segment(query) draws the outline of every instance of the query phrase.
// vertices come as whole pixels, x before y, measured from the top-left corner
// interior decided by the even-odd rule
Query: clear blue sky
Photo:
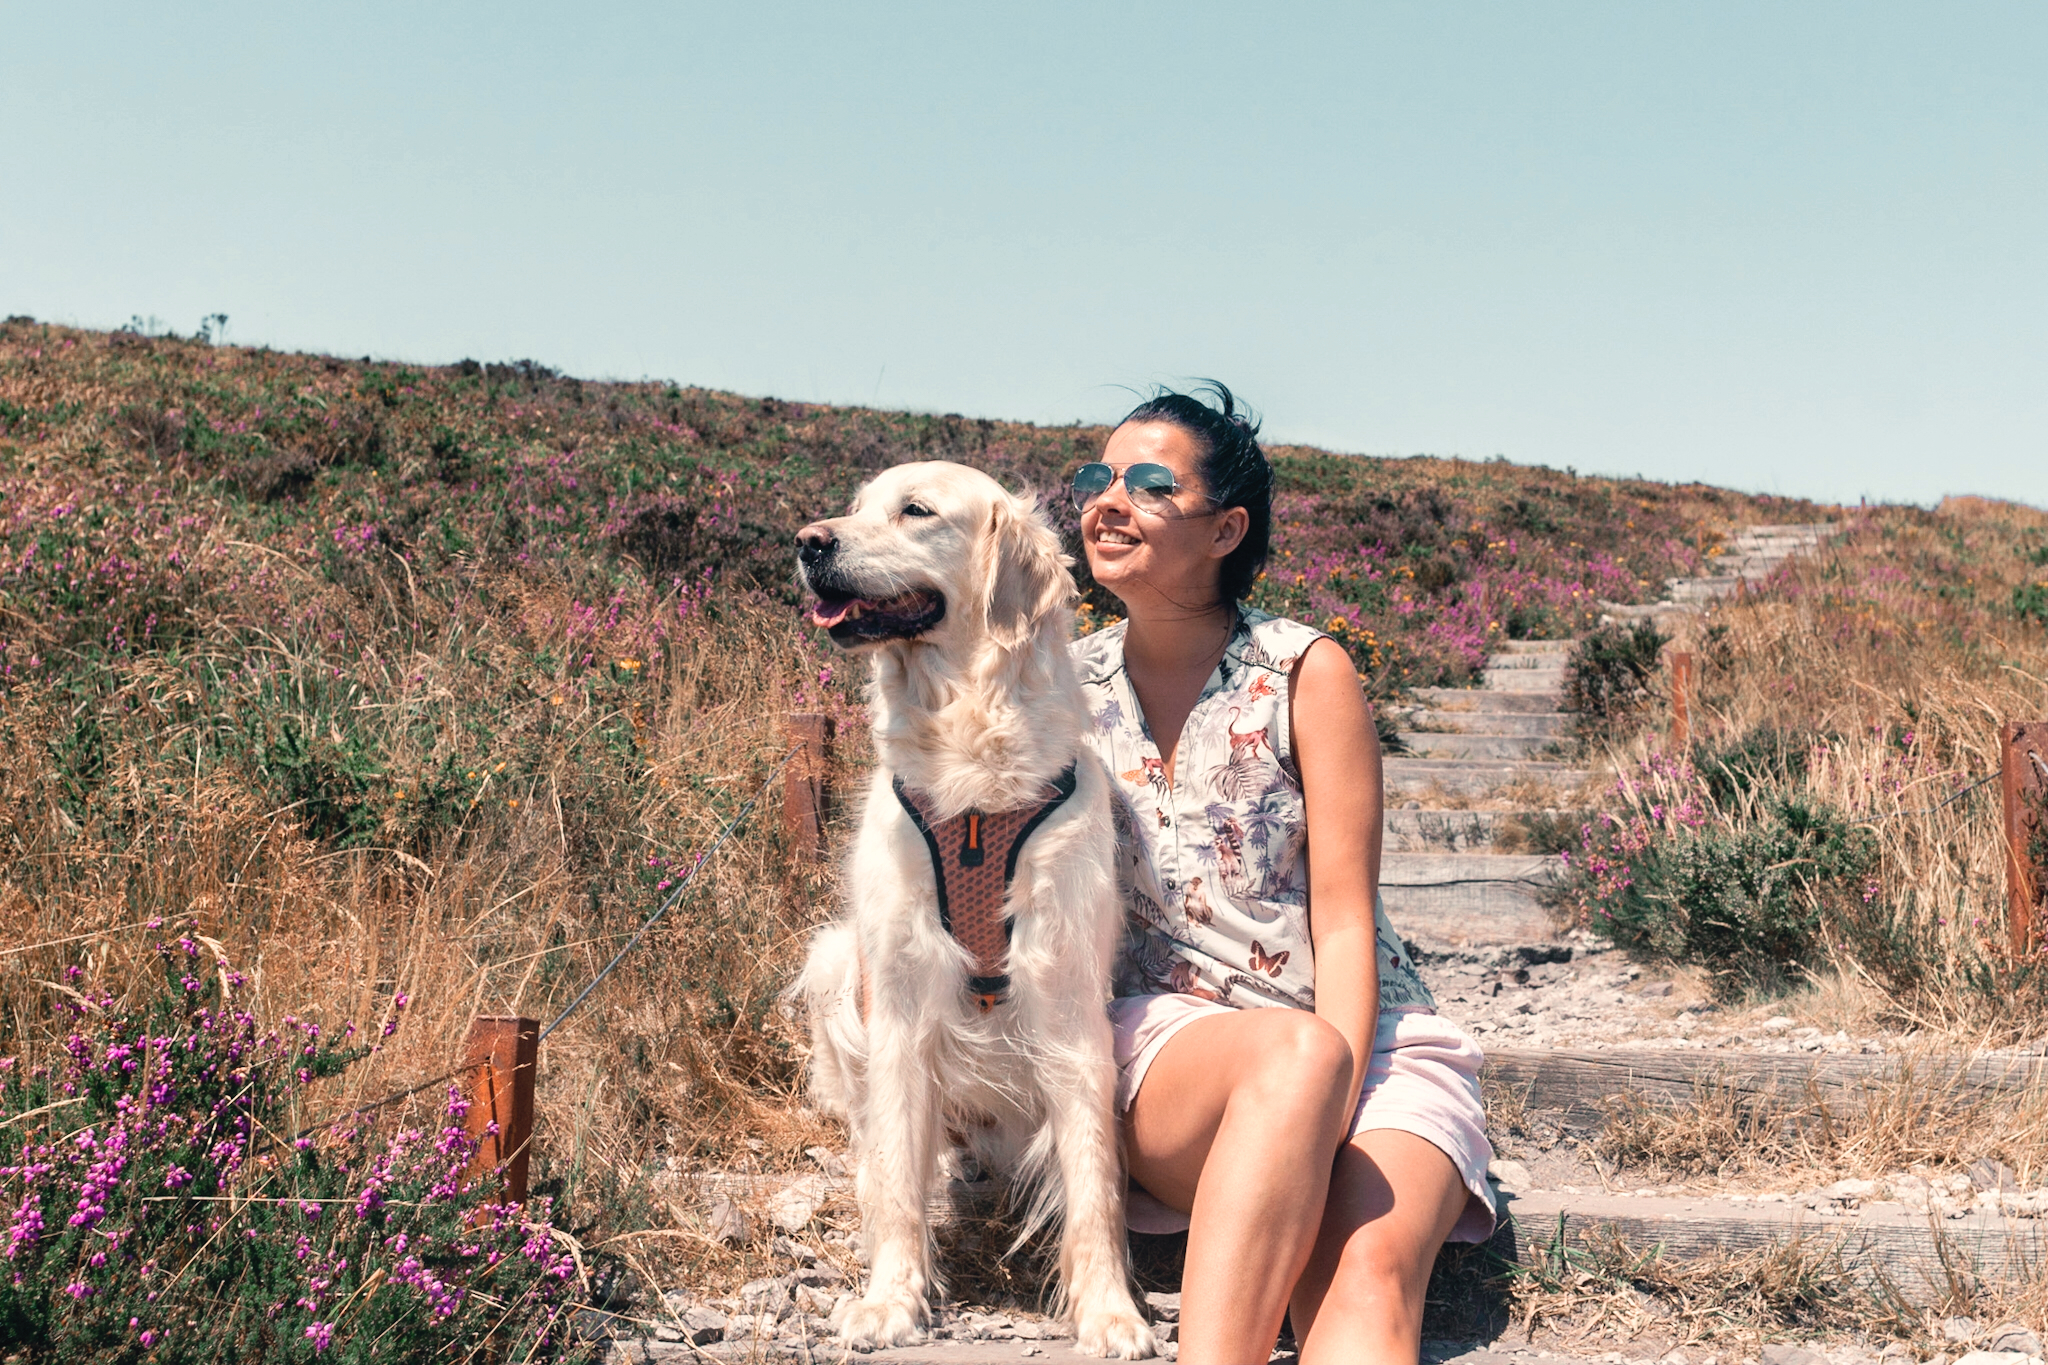
[[[1139,385],[1213,373],[1249,395],[1278,437],[1363,452],[1465,454],[1850,500],[1988,492],[2048,505],[2048,5],[1946,3],[1030,5],[27,4],[0,7],[0,311],[101,327],[152,314],[183,333],[225,311],[232,341],[430,361],[532,357],[590,377],[669,378],[756,393],[1054,421],[1113,418]]]

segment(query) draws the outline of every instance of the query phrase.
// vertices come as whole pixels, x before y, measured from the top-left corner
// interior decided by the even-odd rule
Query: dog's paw
[[[1077,1325],[1077,1350],[1085,1355],[1122,1359],[1142,1359],[1156,1356],[1158,1347],[1152,1330],[1135,1307],[1099,1310],[1083,1315]]]
[[[925,1316],[923,1306],[889,1298],[863,1298],[847,1302],[835,1316],[842,1343],[852,1350],[870,1350],[920,1343],[923,1339],[922,1322]]]

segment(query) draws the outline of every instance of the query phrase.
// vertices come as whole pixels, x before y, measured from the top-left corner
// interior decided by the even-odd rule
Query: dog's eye
[[[936,515],[932,510],[920,503],[910,502],[905,504],[901,510],[903,515],[914,517],[930,517]]]

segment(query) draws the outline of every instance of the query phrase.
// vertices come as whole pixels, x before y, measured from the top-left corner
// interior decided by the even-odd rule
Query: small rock
[[[724,1337],[729,1321],[726,1314],[704,1307],[694,1307],[684,1311],[679,1318],[681,1335],[693,1345],[706,1345],[720,1340]]]
[[[1999,1351],[1973,1350],[1960,1357],[1955,1365],[2028,1365],[2029,1357],[2025,1354],[2014,1351]]]
[[[844,1156],[821,1145],[805,1149],[805,1154],[815,1161],[826,1176],[834,1178],[846,1178],[850,1173]]]
[[[722,1195],[711,1198],[705,1205],[706,1236],[718,1243],[732,1243],[746,1240],[749,1230],[746,1214],[730,1199]]]
[[[1776,1016],[1762,1022],[1757,1027],[1761,1032],[1770,1033],[1782,1033],[1792,1028],[1794,1020],[1785,1016]]]
[[[1966,1173],[1972,1186],[1979,1190],[2001,1191],[2018,1189],[2017,1175],[2005,1163],[1988,1158],[1981,1158],[1969,1166]]]
[[[1923,1365],[1951,1365],[1951,1357],[1944,1353],[1937,1353],[1926,1361]]]
[[[799,1265],[808,1266],[816,1263],[818,1259],[818,1252],[812,1248],[785,1236],[776,1236],[771,1243],[771,1251],[776,1255],[796,1261]]]
[[[807,1228],[827,1193],[819,1177],[807,1177],[793,1183],[775,1195],[769,1202],[769,1213],[775,1224],[788,1232],[798,1232]]]
[[[1870,1180],[1844,1179],[1828,1187],[1825,1193],[1833,1200],[1854,1205],[1870,1198],[1876,1191],[1876,1183]]]
[[[1772,1344],[1764,1346],[1760,1355],[1761,1365],[1830,1365],[1826,1357],[1810,1349],[1788,1344]]]
[[[1522,1194],[1533,1188],[1533,1181],[1527,1169],[1521,1162],[1497,1158],[1489,1164],[1488,1175],[1505,1192],[1511,1194]]]
[[[1640,990],[1640,995],[1647,998],[1667,998],[1673,993],[1673,983],[1666,981],[1660,981],[1647,984]]]
[[[739,1298],[747,1312],[764,1316],[771,1321],[777,1321],[788,1315],[793,1304],[792,1291],[793,1276],[751,1281],[741,1287]]]
[[[1967,1343],[1978,1337],[1981,1329],[1975,1318],[1964,1316],[1946,1318],[1941,1327],[1941,1334],[1944,1340],[1954,1343]]]
[[[1989,1349],[1996,1352],[2015,1352],[2030,1356],[2044,1356],[2042,1339],[2022,1323],[2008,1322],[1991,1329]]]
[[[1145,1296],[1145,1305],[1153,1322],[1177,1322],[1180,1315],[1181,1297],[1179,1293],[1170,1294],[1149,1292]]]

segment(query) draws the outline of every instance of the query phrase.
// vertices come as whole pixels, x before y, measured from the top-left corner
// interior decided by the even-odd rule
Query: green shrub
[[[1707,968],[1725,993],[1778,984],[1801,966],[1817,966],[1825,959],[1829,908],[1861,894],[1876,865],[1876,848],[1868,832],[1854,826],[1840,813],[1784,784],[1746,788],[1732,813],[1715,801],[1709,784],[1691,764],[1654,758],[1618,786],[1625,807],[1582,825],[1577,847],[1563,853],[1564,875],[1551,891],[1552,903],[1591,931],[1643,957]],[[1745,773],[1742,756],[1771,752],[1769,743],[1751,738],[1730,762],[1714,764],[1724,773]]]
[[[1661,650],[1670,640],[1647,619],[1629,627],[1616,624],[1599,626],[1582,637],[1568,659],[1564,687],[1563,709],[1575,716],[1573,727],[1579,738],[1589,741],[1612,736],[1622,722],[1650,698],[1649,680],[1660,668]]]
[[[2022,619],[2048,624],[2048,581],[2017,585],[2013,591],[2012,602],[2014,613]]]

